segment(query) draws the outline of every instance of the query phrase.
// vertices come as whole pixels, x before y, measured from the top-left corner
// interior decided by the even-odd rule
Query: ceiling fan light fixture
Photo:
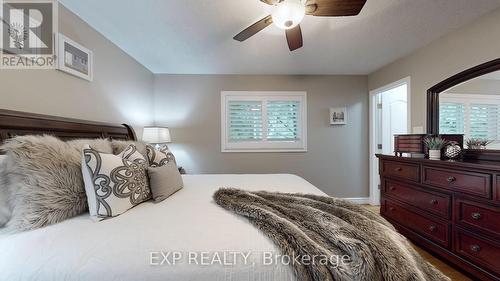
[[[300,24],[304,17],[306,12],[305,7],[301,0],[284,0],[276,5],[272,13],[273,23],[278,27],[285,30],[293,28]]]

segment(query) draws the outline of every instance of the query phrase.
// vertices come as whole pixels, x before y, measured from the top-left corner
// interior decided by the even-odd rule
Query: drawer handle
[[[482,216],[481,213],[472,213],[471,216],[474,220],[478,220],[481,219]]]
[[[396,172],[401,172],[403,169],[404,168],[398,167],[394,169]]]
[[[472,245],[470,248],[472,251],[477,253],[480,252],[481,248],[479,245]]]
[[[451,183],[456,181],[456,178],[452,176],[451,176],[447,178],[448,183]]]
[[[437,226],[435,225],[431,225],[430,227],[429,225],[429,230],[432,232],[436,232],[437,230]]]
[[[394,207],[390,207],[389,210],[390,211],[392,212],[396,210],[395,209]]]
[[[432,199],[431,201],[430,199],[430,204],[433,205],[437,205],[438,204],[438,200],[434,199]]]
[[[390,186],[389,189],[389,190],[394,191],[396,188],[394,186]]]

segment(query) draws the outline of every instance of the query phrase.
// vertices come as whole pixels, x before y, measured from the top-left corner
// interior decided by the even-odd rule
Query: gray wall
[[[459,72],[474,66],[500,57],[500,8],[474,22],[456,30],[409,55],[369,75],[369,89],[372,90],[411,75],[411,88],[412,126],[426,126],[426,91],[435,84]]]
[[[133,125],[141,134],[142,126],[153,122],[153,74],[63,6],[59,5],[59,31],[75,41],[90,49],[94,52],[94,81],[90,82],[72,76],[56,70],[0,70],[0,82],[2,86],[0,94],[0,108],[91,120],[119,123],[127,122]]]
[[[229,75],[155,75],[155,111],[157,124],[171,127],[173,142],[170,146],[173,150],[180,164],[190,173],[293,173],[303,177],[330,195],[342,197],[368,197],[368,111],[367,78],[363,76],[251,76]],[[308,153],[221,153],[221,116],[220,93],[224,90],[238,90],[307,91],[308,103]],[[333,127],[329,126],[329,107],[348,106],[348,125]]]

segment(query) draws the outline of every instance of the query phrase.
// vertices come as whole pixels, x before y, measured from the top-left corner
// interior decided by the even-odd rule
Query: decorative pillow
[[[147,174],[147,162],[142,156],[131,160],[127,159],[111,154],[101,153],[89,147],[83,149],[82,168],[82,172],[84,176],[85,188],[87,194],[90,214],[95,221],[120,215],[135,206],[152,198],[149,186]],[[130,153],[124,153],[124,157],[129,157],[136,156],[135,152]],[[125,152],[132,151],[136,148],[127,148]]]
[[[112,147],[110,141],[107,139],[78,139],[74,140],[68,141],[66,143],[74,150],[78,153],[79,156],[81,156],[81,152],[83,148],[84,148],[88,145],[92,147],[94,149],[102,153],[113,153]],[[78,163],[80,166],[81,162],[80,159],[79,159]]]
[[[121,153],[132,144],[136,147],[137,151],[143,155],[145,159],[147,154],[146,147],[148,144],[147,143],[140,141],[129,141],[113,140],[112,139],[111,144],[113,150],[113,154],[117,155]]]
[[[7,223],[10,218],[11,214],[11,209],[12,209],[9,205],[11,201],[9,197],[10,196],[10,192],[8,184],[8,178],[6,166],[6,155],[0,155],[0,227],[3,227]]]
[[[130,161],[135,162],[142,164],[146,164],[147,163],[145,157],[139,152],[137,148],[134,144],[129,144],[118,156],[124,159],[126,159]]]
[[[148,161],[150,167],[159,167],[164,165],[167,163],[172,162],[176,164],[176,162],[175,158],[173,154],[168,148],[169,147],[165,146],[159,150],[150,145],[147,145],[146,148]]]
[[[111,146],[108,140],[81,140],[66,142],[52,136],[20,136],[7,141],[0,149],[5,151],[8,156],[5,162],[6,176],[9,201],[12,214],[10,219],[6,226],[8,232],[13,232],[34,229],[60,222],[83,213],[87,210],[87,203],[81,169],[81,153],[83,142],[89,143],[103,151],[111,153]]]
[[[148,171],[152,195],[154,200],[158,202],[163,201],[174,193],[183,188],[183,182],[182,177],[175,163],[176,162],[169,162],[164,165],[160,167],[149,167]]]

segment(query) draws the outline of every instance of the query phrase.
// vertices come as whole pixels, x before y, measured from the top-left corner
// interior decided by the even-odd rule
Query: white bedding
[[[149,202],[140,205],[118,217],[100,222],[91,221],[88,214],[83,215],[58,224],[37,230],[13,235],[0,235],[0,280],[179,280],[264,280],[277,281],[294,279],[291,267],[283,263],[263,264],[263,252],[273,252],[278,256],[280,252],[269,239],[244,219],[219,207],[212,199],[213,194],[219,187],[232,187],[250,190],[261,190],[285,192],[297,192],[324,195],[321,191],[300,177],[288,175],[183,175],[185,187],[168,199],[157,204]],[[201,265],[201,255],[207,255],[209,264],[216,256],[216,251],[220,256],[222,262],[234,263],[231,254],[241,252],[248,256],[247,263],[240,255],[236,264],[220,265],[216,258],[213,266]],[[151,265],[151,252],[153,252],[153,262],[157,264],[163,260],[158,251],[162,251],[166,254],[176,252],[181,258],[175,265]],[[168,261],[173,263],[170,255]],[[224,252],[228,257],[223,259]]]

